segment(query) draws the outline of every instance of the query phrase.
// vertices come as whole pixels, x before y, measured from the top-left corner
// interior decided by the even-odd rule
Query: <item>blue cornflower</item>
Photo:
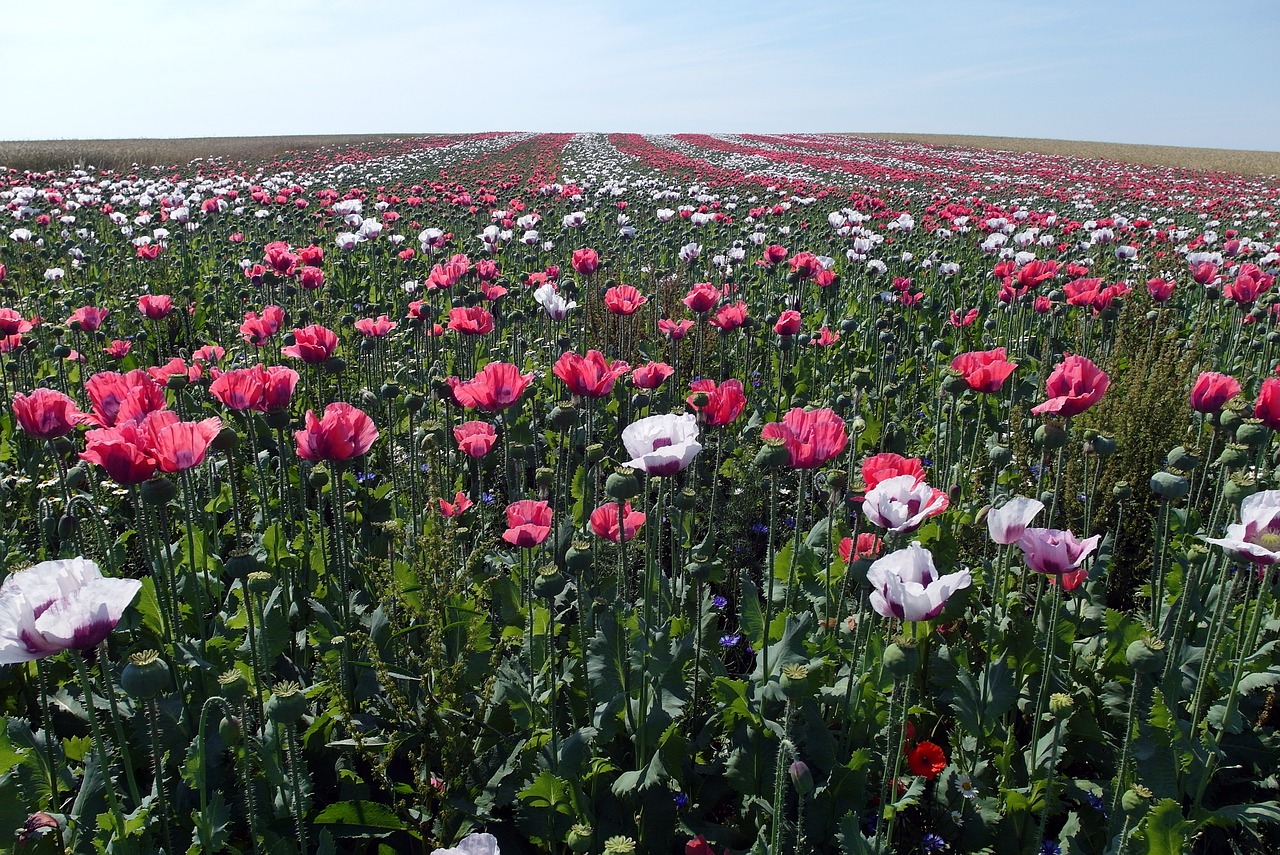
[[[921,464],[923,468],[932,468],[934,465],[934,461],[929,458],[921,458]]]
[[[682,792],[677,792],[673,794],[673,801],[677,809],[681,809],[687,806],[688,802],[688,796]]]
[[[730,648],[735,646],[742,640],[743,635],[736,633],[722,635],[719,640],[719,642],[722,647]]]
[[[785,526],[789,528],[795,528],[796,524],[796,518],[793,516],[787,517],[784,521]]]
[[[1039,855],[1061,855],[1061,849],[1057,842],[1050,840],[1045,840],[1042,844],[1039,850]]]
[[[751,526],[751,532],[757,534],[767,534],[769,530],[767,524],[763,523],[756,523]]]
[[[1105,809],[1105,804],[1101,795],[1093,793],[1087,793],[1086,800],[1088,805],[1095,810],[1103,814],[1105,819],[1107,813]]]
[[[493,494],[489,492],[483,492],[481,496],[482,502],[485,504],[494,504],[495,498]]]
[[[945,840],[940,836],[934,833],[928,833],[921,839],[921,844],[923,852],[934,852],[946,846]]]
[[[713,607],[717,609],[722,609],[726,607],[728,603],[727,599],[719,595],[713,596],[712,603]]]
[[[355,477],[357,483],[364,483],[377,478],[377,473],[371,472],[356,472]]]

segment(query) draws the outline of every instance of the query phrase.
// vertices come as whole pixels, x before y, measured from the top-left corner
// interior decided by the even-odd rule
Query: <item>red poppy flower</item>
[[[332,356],[338,344],[338,336],[332,331],[318,324],[313,324],[301,329],[295,328],[293,331],[295,343],[282,349],[281,354],[298,359],[308,364],[320,364]]]
[[[384,314],[376,318],[364,318],[356,320],[354,324],[357,331],[366,336],[373,337],[384,337],[397,327],[396,322],[390,321],[388,316]]]
[[[67,319],[67,325],[73,329],[79,329],[86,332],[93,332],[98,330],[109,313],[106,309],[89,306],[85,306],[74,311]]]
[[[633,511],[630,501],[625,503],[622,510],[622,526],[619,525],[619,510],[617,502],[606,502],[595,509],[590,516],[590,525],[594,535],[617,543],[621,532],[623,542],[632,540],[640,527],[646,522],[646,516],[643,512]]]
[[[775,333],[780,336],[793,336],[800,332],[802,325],[802,316],[797,310],[789,309],[782,312],[774,326]]]
[[[479,409],[490,412],[506,409],[516,403],[533,378],[534,373],[522,374],[516,366],[508,363],[493,362],[485,365],[471,381],[463,382],[454,376],[447,381],[452,389],[454,400],[460,406],[471,409]]]
[[[460,307],[451,309],[449,315],[448,328],[465,335],[483,335],[493,331],[495,327],[493,315],[486,309],[480,306],[473,307]]]
[[[924,741],[913,747],[908,755],[908,765],[912,774],[922,776],[929,780],[933,780],[946,768],[947,760],[942,748],[932,742]]]
[[[660,362],[649,362],[635,368],[632,372],[632,381],[636,388],[651,390],[656,389],[675,372],[671,365]]]
[[[773,266],[785,260],[788,254],[788,250],[782,245],[768,245],[763,252],[762,260],[766,266]]]
[[[1067,354],[1061,363],[1054,368],[1046,383],[1046,390],[1049,400],[1031,409],[1032,414],[1054,414],[1069,418],[1087,410],[1099,401],[1109,385],[1109,376],[1088,359],[1077,355]]]
[[[838,545],[838,551],[843,561],[847,564],[859,559],[877,557],[883,549],[883,541],[873,533],[865,532],[858,535],[856,541],[851,537],[844,537]]]
[[[924,480],[925,476],[921,460],[917,458],[906,458],[893,453],[885,452],[870,457],[863,461],[861,468],[865,489],[871,490],[882,481],[902,475],[912,475],[917,483]]]
[[[722,295],[719,289],[707,282],[694,284],[682,301],[693,313],[700,314],[708,312],[718,303]]]
[[[657,324],[660,332],[671,340],[676,341],[683,339],[694,326],[694,322],[690,320],[684,320],[676,321],[664,318],[658,320]]]
[[[1203,372],[1198,377],[1190,394],[1190,406],[1194,411],[1207,414],[1219,412],[1227,402],[1241,391],[1240,383],[1230,376],[1214,372]]]
[[[1255,403],[1254,416],[1259,419],[1270,429],[1280,431],[1280,377],[1271,377],[1263,380],[1258,397]]]
[[[117,426],[90,430],[86,435],[86,450],[79,455],[81,459],[101,466],[112,480],[123,486],[132,486],[148,480],[157,470],[157,462],[150,450],[146,435],[137,423],[127,422]]]
[[[472,500],[464,493],[460,491],[455,494],[454,500],[450,502],[442,498],[438,499],[439,506],[441,514],[446,518],[450,518],[461,514],[473,506]]]
[[[951,362],[951,368],[963,376],[970,389],[984,393],[993,393],[999,390],[1010,375],[1018,367],[1016,363],[1007,362],[1006,348],[1000,347],[989,351],[969,352],[957,355]]]
[[[710,319],[710,323],[726,333],[733,331],[745,324],[748,318],[748,312],[746,304],[740,300],[730,305],[722,306],[714,317]]]
[[[165,409],[147,414],[140,424],[150,450],[160,470],[171,473],[183,471],[199,465],[205,458],[210,444],[221,430],[221,422],[216,416],[197,422],[180,421],[177,413]]]
[[[576,250],[572,253],[571,264],[574,270],[579,274],[585,276],[589,276],[597,271],[599,264],[599,258],[597,253],[594,249],[586,248]]]
[[[138,309],[148,320],[159,320],[169,315],[173,309],[173,302],[171,297],[167,295],[144,295],[138,301]]]

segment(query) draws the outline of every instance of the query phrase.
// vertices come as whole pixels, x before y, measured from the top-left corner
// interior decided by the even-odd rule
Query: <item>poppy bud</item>
[[[53,357],[57,359],[65,359],[71,355],[71,348],[64,344],[57,344],[52,350]]]
[[[814,791],[814,782],[812,773],[807,764],[798,760],[789,765],[788,772],[789,776],[798,794],[803,797]]]
[[[242,722],[240,718],[235,716],[224,716],[220,722],[218,728],[219,734],[223,741],[229,746],[238,744],[243,734]]]
[[[50,441],[56,454],[61,455],[67,455],[76,449],[76,443],[68,436],[59,436]]]
[[[1066,444],[1068,437],[1061,424],[1054,422],[1049,422],[1037,427],[1034,436],[1034,442],[1036,446],[1049,450],[1061,448]]]
[[[288,410],[282,409],[271,410],[263,414],[264,420],[268,427],[274,430],[285,430],[290,426],[292,419],[291,415]]]
[[[78,489],[84,486],[88,481],[88,473],[86,469],[83,465],[78,464],[67,470],[65,482],[67,487],[71,489]]]

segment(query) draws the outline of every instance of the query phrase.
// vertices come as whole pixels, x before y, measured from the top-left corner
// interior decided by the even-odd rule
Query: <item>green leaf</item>
[[[341,837],[359,837],[364,838],[383,837],[397,830],[408,830],[413,833],[399,817],[386,805],[371,801],[345,801],[332,804],[325,808],[313,821],[317,824],[332,826],[330,830],[333,835]]]
[[[759,601],[759,591],[753,582],[744,573],[742,579],[740,602],[740,627],[754,649],[760,649],[764,636],[764,620]]]
[[[192,845],[187,849],[187,855],[198,855],[222,851],[229,839],[229,826],[231,818],[231,810],[225,803],[221,792],[214,790],[204,811],[194,809],[191,814],[194,825]]]
[[[1147,843],[1147,855],[1182,855],[1187,849],[1187,834],[1195,825],[1184,818],[1179,803],[1171,799],[1163,799],[1147,815],[1136,836]]]

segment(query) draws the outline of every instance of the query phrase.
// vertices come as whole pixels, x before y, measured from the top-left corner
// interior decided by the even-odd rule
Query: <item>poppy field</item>
[[[0,838],[20,852],[202,853],[1061,853],[1273,852],[1279,844],[1280,441],[1280,180],[832,135],[482,134],[369,141],[254,160],[215,158],[135,171],[0,172],[0,715]]]

